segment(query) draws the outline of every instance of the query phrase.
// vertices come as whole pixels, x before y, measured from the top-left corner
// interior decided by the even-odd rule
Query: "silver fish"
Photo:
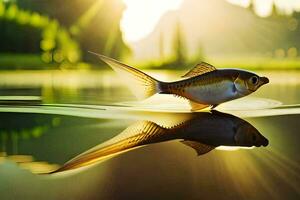
[[[183,76],[185,79],[173,82],[164,82],[157,80],[141,71],[111,58],[91,52],[96,55],[116,71],[129,87],[138,99],[145,99],[157,93],[164,94],[173,94],[177,96],[183,97],[189,100],[192,108],[192,110],[200,110],[210,106],[213,108],[222,103],[249,95],[254,92],[263,85],[269,83],[269,79],[266,77],[261,77],[252,72],[236,69],[217,69],[208,63],[202,62],[196,66]]]

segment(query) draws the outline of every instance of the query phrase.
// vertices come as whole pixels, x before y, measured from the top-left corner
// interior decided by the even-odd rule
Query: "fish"
[[[113,70],[119,74],[124,83],[128,84],[129,88],[136,97],[140,100],[148,98],[155,94],[172,94],[176,96],[182,97],[188,100],[191,106],[191,110],[194,111],[201,110],[208,107],[213,109],[222,103],[249,95],[259,89],[263,85],[269,83],[269,79],[266,77],[262,77],[252,72],[239,69],[218,69],[214,66],[204,62],[198,64],[181,77],[185,79],[172,82],[168,82],[160,81],[135,68],[103,55],[92,52],[89,52],[98,56],[103,61],[110,66]]]
[[[225,146],[254,147],[266,146],[269,144],[268,139],[263,136],[256,128],[246,121],[230,114],[222,113],[213,109],[211,112],[200,112],[193,115],[185,121],[171,127],[165,127],[151,121],[140,121],[133,124],[128,127],[118,135],[105,142],[100,144],[81,154],[66,163],[53,173],[61,172],[75,169],[91,165],[103,160],[131,150],[152,144],[174,140],[178,140],[183,144],[193,149],[197,152],[197,155],[202,155],[207,153],[219,146]]]

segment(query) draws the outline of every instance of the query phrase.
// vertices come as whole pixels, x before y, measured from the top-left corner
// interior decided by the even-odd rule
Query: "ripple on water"
[[[34,105],[42,103],[42,98],[39,96],[0,96],[0,105]]]
[[[170,95],[156,95],[143,101],[135,102],[123,102],[115,104],[105,105],[68,104],[41,104],[41,97],[15,96],[6,96],[0,98],[0,112],[38,113],[64,115],[93,118],[121,118],[130,116],[139,112],[144,114],[148,113],[191,113],[188,101],[184,99],[174,97]],[[282,105],[282,103],[276,100],[263,98],[251,97],[247,97],[232,101],[219,105],[216,109],[222,112],[227,112],[242,117],[256,117],[293,114],[300,114],[300,109],[299,105]],[[7,101],[11,102],[8,105]],[[202,111],[209,111],[207,109]]]
[[[179,112],[190,112],[190,106],[187,100],[182,98],[177,98],[170,95],[156,95],[143,101],[137,102],[124,102],[119,105],[125,106],[129,106],[134,109],[152,111],[156,111]],[[222,104],[217,107],[218,110],[223,111],[249,110],[269,109],[277,107],[283,104],[279,101],[270,99],[253,97],[246,97],[228,102]]]

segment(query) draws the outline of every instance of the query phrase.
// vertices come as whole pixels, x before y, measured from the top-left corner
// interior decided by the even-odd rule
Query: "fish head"
[[[269,142],[268,141],[256,128],[249,123],[245,121],[244,121],[238,125],[235,129],[234,131],[235,131],[234,139],[237,146],[241,146],[250,147],[254,146],[258,147],[263,146],[267,146]]]
[[[266,77],[261,77],[257,75],[254,73],[246,71],[239,71],[238,75],[234,82],[234,84],[238,93],[242,95],[246,95],[250,94],[254,92],[263,85],[269,83],[269,79]]]

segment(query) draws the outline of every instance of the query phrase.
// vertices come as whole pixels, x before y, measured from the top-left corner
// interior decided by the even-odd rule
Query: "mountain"
[[[159,59],[163,56],[165,58],[173,54],[172,46],[176,29],[176,25],[180,24],[181,29],[184,36],[183,39],[186,44],[186,48],[189,56],[196,56],[200,48],[203,49],[204,53],[207,57],[222,56],[255,55],[270,55],[274,49],[283,44],[283,48],[287,48],[292,45],[286,42],[287,36],[286,32],[288,29],[288,17],[279,17],[273,16],[266,18],[259,17],[250,9],[231,4],[223,0],[185,0],[182,5],[178,10],[168,12],[162,17],[152,33],[139,41],[135,42],[129,44],[133,52],[133,56],[135,60],[142,60]]]

